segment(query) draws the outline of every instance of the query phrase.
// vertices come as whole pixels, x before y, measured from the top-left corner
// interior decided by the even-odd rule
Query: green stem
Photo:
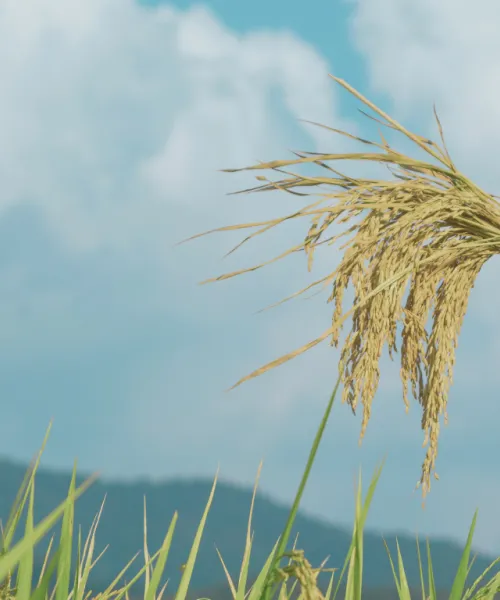
[[[264,586],[262,600],[270,600],[271,594],[271,583],[275,572],[279,565],[285,551],[292,529],[293,525],[306,484],[316,456],[317,451],[327,423],[341,379],[340,373],[321,422],[315,437],[303,475],[293,504],[291,509],[282,535],[274,557],[272,565],[268,572]]]

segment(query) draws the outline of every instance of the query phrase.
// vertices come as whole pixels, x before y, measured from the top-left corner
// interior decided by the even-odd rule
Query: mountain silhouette
[[[160,548],[174,512],[178,511],[178,520],[166,568],[164,582],[168,577],[167,595],[175,591],[181,576],[181,566],[186,560],[214,481],[207,479],[173,479],[160,482],[138,479],[131,483],[99,479],[75,503],[75,549],[79,525],[84,540],[105,496],[104,509],[97,529],[95,557],[109,544],[109,548],[95,565],[89,579],[89,587],[95,592],[103,590],[137,552],[142,551],[124,577],[129,582],[144,564],[143,540],[144,496],[146,500],[149,553],[153,554]],[[243,553],[252,492],[252,488],[246,488],[219,481],[205,527],[190,587],[191,590],[219,590],[216,598],[229,598],[224,571],[215,549],[219,550],[233,580],[237,581]],[[327,566],[341,569],[351,541],[351,531],[298,512],[291,540],[300,532],[297,548],[304,549],[306,558],[316,568],[330,555]],[[254,537],[249,574],[255,578],[270,553],[286,522],[289,508],[257,492],[252,523]],[[368,531],[364,534],[364,557],[363,584],[366,589],[395,589],[391,568],[381,534]],[[35,525],[67,497],[71,474],[39,467],[35,479]],[[464,548],[454,542],[429,538],[436,588],[450,590]],[[0,519],[5,523],[28,466],[0,457]],[[415,539],[403,533],[397,535],[410,587],[420,588],[420,580]],[[478,554],[467,581],[473,582],[495,558]],[[40,543],[35,552],[37,578],[50,535]],[[385,538],[395,561],[396,535]],[[419,541],[425,574],[427,572],[425,542]],[[143,585],[136,584],[132,590],[134,595],[142,593]],[[19,539],[25,526],[22,518],[15,540]],[[77,475],[77,485],[81,484],[88,475]],[[52,531],[57,534],[54,543],[58,543],[59,525]],[[320,581],[324,584],[329,576],[328,572]]]

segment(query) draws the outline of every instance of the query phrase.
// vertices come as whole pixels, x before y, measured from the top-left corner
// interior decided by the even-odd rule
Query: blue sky
[[[140,4],[125,0],[39,0],[4,0],[0,6],[0,119],[2,135],[0,142],[0,391],[3,401],[0,453],[27,461],[39,447],[50,418],[55,421],[43,464],[68,470],[77,456],[81,471],[99,471],[112,478],[194,476],[212,477],[220,463],[221,478],[251,485],[261,459],[265,462],[260,488],[280,500],[291,502],[311,443],[335,379],[339,352],[325,344],[278,369],[231,392],[223,391],[256,367],[318,336],[327,326],[331,310],[324,295],[259,314],[254,313],[334,269],[342,256],[335,248],[321,254],[311,275],[301,255],[229,282],[198,286],[200,280],[259,262],[299,241],[306,224],[291,225],[221,261],[240,235],[215,235],[173,248],[174,242],[209,228],[283,213],[291,208],[289,195],[226,196],[254,183],[248,174],[225,174],[217,171],[290,156],[289,150],[342,151],[346,142],[299,122],[300,117],[371,136],[375,129],[356,111],[357,103],[327,76],[341,76],[409,128],[437,139],[431,104],[436,103],[451,154],[461,169],[494,194],[500,187],[496,158],[500,124],[498,60],[500,56],[500,5],[494,0],[466,1],[352,0],[347,3],[319,0],[313,4],[291,1],[227,2]],[[302,507],[339,524],[350,525],[353,512],[353,483],[360,465],[366,482],[383,456],[388,455],[368,525],[384,532],[397,529],[464,540],[475,508],[480,509],[475,546],[500,554],[498,402],[498,259],[486,264],[474,288],[460,339],[453,386],[449,398],[449,425],[441,431],[437,481],[422,512],[420,492],[413,493],[424,455],[418,404],[405,415],[397,364],[384,357],[381,380],[364,444],[357,447],[361,421],[344,405],[335,406]],[[389,137],[403,151],[413,151],[404,140]]]

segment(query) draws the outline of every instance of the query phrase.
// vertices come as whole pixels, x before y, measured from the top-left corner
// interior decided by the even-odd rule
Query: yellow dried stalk
[[[291,594],[286,594],[286,583],[292,578],[299,582],[301,595],[304,600],[326,600],[318,585],[317,581],[318,575],[322,572],[334,572],[338,569],[323,568],[327,561],[323,561],[319,568],[313,568],[309,561],[305,558],[303,550],[294,550],[286,555],[290,557],[290,564],[282,568],[278,568],[274,577],[277,582],[281,581],[285,583],[285,587],[281,588],[280,597],[284,599],[289,598]]]
[[[346,234],[357,232],[341,249],[346,249],[341,263],[335,271],[282,301],[286,301],[320,284],[333,286],[328,302],[335,301],[332,325],[318,338],[254,371],[236,383],[235,387],[301,354],[330,336],[332,345],[338,346],[339,329],[351,314],[353,325],[342,350],[339,369],[344,387],[342,400],[355,411],[360,398],[363,408],[360,444],[371,413],[371,404],[379,383],[379,361],[383,346],[387,341],[391,360],[396,349],[396,324],[402,322],[401,373],[404,402],[408,411],[407,387],[411,381],[413,395],[423,408],[421,425],[425,434],[424,447],[428,445],[420,480],[424,499],[430,488],[430,474],[435,472],[441,413],[446,420],[447,395],[451,384],[455,350],[470,291],[481,268],[490,257],[500,252],[500,204],[457,170],[447,151],[440,122],[434,109],[443,147],[408,131],[341,79],[332,78],[377,113],[384,121],[370,117],[382,125],[402,133],[434,159],[436,163],[413,159],[392,149],[381,134],[381,145],[335,129],[325,128],[381,150],[373,153],[323,154],[306,152],[296,153],[299,159],[267,162],[241,169],[229,169],[224,172],[271,169],[289,176],[274,183],[261,175],[256,178],[267,183],[238,193],[278,189],[300,196],[312,195],[296,189],[328,185],[339,189],[328,193],[315,193],[321,199],[292,214],[268,221],[222,227],[190,238],[218,231],[258,228],[234,248],[289,219],[311,216],[312,222],[304,241],[266,263],[220,276],[204,282],[221,280],[258,269],[293,252],[304,251],[311,271],[315,248],[324,243],[332,244]],[[363,160],[396,167],[395,180],[373,180],[348,178],[325,163],[333,160]],[[284,171],[283,167],[309,163],[329,170],[327,177],[310,177]],[[325,238],[328,227],[335,222],[344,223],[364,212],[367,216],[341,234]],[[342,315],[342,298],[350,280],[356,293],[353,307]],[[430,336],[424,328],[432,308],[433,325]],[[405,307],[401,304],[409,280],[410,288]]]

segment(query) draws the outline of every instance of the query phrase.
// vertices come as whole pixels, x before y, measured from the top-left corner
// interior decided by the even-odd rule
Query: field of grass
[[[421,483],[424,497],[430,490],[430,475],[435,472],[441,414],[446,418],[446,405],[458,334],[466,311],[468,295],[479,271],[488,258],[500,251],[500,204],[456,170],[443,142],[443,148],[406,130],[344,82],[336,80],[382,118],[382,124],[405,135],[435,160],[429,163],[409,158],[391,149],[383,137],[381,144],[355,138],[383,152],[343,155],[302,153],[297,160],[271,162],[247,168],[255,170],[270,169],[288,176],[276,183],[258,176],[265,183],[254,190],[279,190],[306,196],[306,187],[337,186],[341,191],[317,194],[320,200],[291,215],[268,222],[228,226],[217,231],[258,227],[245,241],[291,218],[311,217],[312,223],[303,242],[276,259],[296,251],[305,251],[311,268],[315,246],[335,242],[338,236],[322,239],[329,226],[345,212],[342,223],[369,211],[360,224],[351,227],[346,233],[358,231],[347,247],[340,267],[327,277],[309,286],[332,283],[331,301],[336,301],[332,324],[321,337],[251,373],[237,384],[268,371],[330,337],[337,346],[339,330],[347,318],[353,316],[353,326],[342,351],[338,378],[315,437],[285,528],[255,580],[249,583],[249,566],[252,550],[252,506],[250,510],[246,540],[242,540],[243,558],[238,581],[233,581],[226,569],[228,592],[234,600],[262,600],[298,598],[306,600],[361,599],[363,595],[363,529],[383,466],[376,470],[363,499],[360,475],[357,492],[351,545],[343,565],[312,565],[290,537],[300,502],[339,387],[343,383],[343,399],[355,412],[359,398],[363,406],[362,436],[371,414],[371,403],[379,381],[378,361],[385,341],[396,352],[395,337],[397,321],[403,322],[401,365],[404,401],[408,404],[407,387],[411,381],[413,395],[423,408],[422,426],[428,448],[422,468]],[[84,542],[80,533],[74,541],[74,502],[92,483],[92,477],[76,489],[76,466],[66,500],[39,523],[34,524],[35,475],[50,429],[41,450],[27,473],[2,534],[0,558],[0,598],[22,600],[83,600],[89,598],[128,598],[131,585],[145,574],[144,600],[167,597],[163,579],[178,516],[175,512],[160,548],[151,554],[148,548],[146,511],[144,517],[144,566],[122,587],[116,586],[130,566],[130,562],[103,593],[93,594],[87,587],[89,573],[98,558],[94,554],[98,514]],[[500,590],[500,573],[491,576],[490,570],[500,562],[500,557],[474,582],[467,581],[477,512],[473,517],[464,551],[449,596],[450,600],[491,600]],[[355,179],[342,175],[327,165],[328,160],[376,161],[397,168],[394,179],[383,181]],[[191,599],[189,587],[205,523],[217,483],[217,475],[176,591],[167,594],[177,600]],[[37,582],[32,581],[34,547],[60,519],[62,524],[57,547],[50,545],[42,574]],[[409,600],[411,596],[405,573],[404,563],[398,546],[396,556],[387,555],[393,569],[395,590],[400,600]],[[425,572],[419,555],[422,600],[437,598],[430,548],[427,544],[427,568]],[[287,167],[303,163],[314,164],[329,171],[329,177],[306,177],[283,170]],[[342,295],[351,279],[356,292],[353,308],[342,314]],[[319,572],[331,572],[327,589],[322,591],[317,584]],[[24,536],[19,542],[12,543],[25,509]],[[78,548],[77,568],[72,570],[72,549],[75,540]],[[424,328],[433,305],[433,328],[429,335]],[[411,287],[405,308],[400,306],[408,279]],[[259,266],[217,277],[222,280],[264,266]]]
[[[100,512],[97,516],[84,542],[80,532],[77,537],[78,559],[76,566],[72,570],[71,558],[74,542],[74,506],[77,499],[92,483],[92,477],[75,489],[76,466],[67,498],[36,526],[33,521],[33,509],[35,498],[35,475],[49,432],[49,427],[42,449],[26,475],[7,523],[2,529],[3,547],[0,557],[0,599],[5,600],[44,600],[49,597],[58,600],[83,600],[88,598],[137,600],[136,596],[129,596],[129,588],[145,574],[144,600],[151,600],[173,598],[177,600],[193,600],[189,586],[206,520],[213,498],[217,481],[216,477],[178,586],[175,592],[159,586],[164,577],[178,516],[175,512],[160,549],[151,554],[147,545],[147,523],[146,510],[144,517],[144,567],[130,575],[131,560],[102,593],[94,594],[87,586],[90,571],[99,557],[94,555],[95,538]],[[360,475],[356,501],[356,510],[351,545],[343,565],[327,568],[325,564],[314,566],[309,563],[303,552],[290,542],[290,533],[315,455],[335,397],[336,388],[332,395],[316,437],[287,523],[271,554],[256,577],[249,583],[249,567],[252,549],[252,506],[250,510],[246,540],[243,540],[243,559],[238,580],[233,581],[226,569],[227,588],[224,598],[255,600],[271,599],[332,600],[337,597],[352,600],[364,598],[362,587],[363,563],[363,530],[372,498],[382,470],[382,465],[375,473],[363,500]],[[445,597],[466,600],[493,599],[500,590],[500,572],[488,579],[488,572],[500,561],[499,557],[476,581],[466,584],[470,565],[471,544],[476,520],[475,514],[451,592]],[[32,581],[34,555],[33,548],[61,518],[62,522],[61,532],[57,547],[53,548],[54,538],[50,542],[43,570],[37,583]],[[404,600],[416,597],[414,589],[412,596],[406,579],[403,558],[397,546],[397,555],[392,557],[387,547],[387,557],[393,571],[395,585],[392,596]],[[422,587],[418,595],[421,599],[440,600],[446,596],[442,591],[436,590],[432,565],[431,549],[427,543],[427,568],[425,573],[418,553]],[[11,543],[25,507],[26,513],[23,538],[15,544]],[[328,589],[322,591],[317,582],[319,572],[330,572]],[[126,574],[128,583],[120,588],[117,584]],[[222,566],[225,570],[224,557],[219,554]],[[254,488],[254,499],[257,489],[259,473]],[[209,600],[224,600],[218,596]]]

